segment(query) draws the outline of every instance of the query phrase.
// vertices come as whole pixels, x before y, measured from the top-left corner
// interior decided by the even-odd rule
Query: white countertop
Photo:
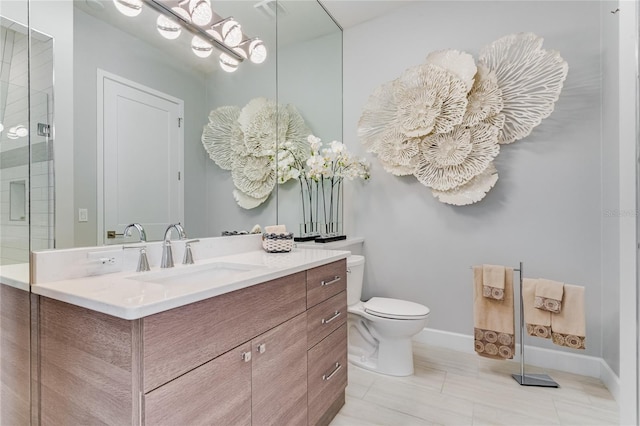
[[[18,264],[4,265],[0,266],[0,282],[3,284],[26,291],[29,291],[30,284],[29,283],[29,267],[30,269],[29,263],[22,263]]]
[[[350,252],[318,249],[295,249],[288,253],[269,253],[259,250],[238,254],[209,258],[198,262],[194,265],[178,265],[170,269],[153,268],[148,272],[121,272],[90,277],[71,279],[32,285],[31,289],[33,293],[125,319],[133,320],[244,288],[346,258]],[[216,266],[237,268],[237,273],[215,277]],[[180,282],[167,282],[174,280]]]

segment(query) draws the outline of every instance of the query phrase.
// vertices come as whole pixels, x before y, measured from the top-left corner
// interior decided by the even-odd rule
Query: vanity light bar
[[[245,58],[219,40],[214,37],[209,33],[200,27],[188,21],[171,9],[173,7],[180,7],[178,1],[171,1],[176,4],[171,6],[159,0],[141,0],[146,4],[156,11],[173,19],[181,25],[184,29],[192,34],[201,38],[219,50],[235,59],[239,62],[242,62]]]

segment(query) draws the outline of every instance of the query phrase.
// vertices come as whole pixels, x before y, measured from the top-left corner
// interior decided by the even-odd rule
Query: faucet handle
[[[150,268],[146,252],[146,245],[134,244],[136,245],[124,246],[123,245],[123,249],[130,249],[139,248],[139,257],[136,272],[141,272],[150,271]]]
[[[199,239],[195,239],[193,240],[189,240],[185,242],[185,250],[182,264],[194,264],[193,256],[191,247],[191,243],[194,243],[199,242]]]

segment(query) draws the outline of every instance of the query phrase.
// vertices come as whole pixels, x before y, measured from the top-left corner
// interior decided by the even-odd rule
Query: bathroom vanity
[[[203,264],[159,272],[165,275],[120,273],[34,285],[33,292],[37,294],[40,423],[44,425],[74,424],[191,425],[201,424],[240,425],[328,424],[344,403],[344,393],[347,381],[346,284],[346,252],[319,250],[296,250],[285,254],[268,254],[260,251],[224,257],[224,263],[209,259]],[[247,269],[234,275],[211,279],[208,286],[192,277],[204,276],[218,264],[239,265],[241,260],[255,266],[261,261],[261,268]],[[115,303],[114,288],[123,288],[123,295]],[[183,293],[178,279],[186,276]]]

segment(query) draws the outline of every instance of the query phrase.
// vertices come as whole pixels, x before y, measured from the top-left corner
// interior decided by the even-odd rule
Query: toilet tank
[[[360,301],[362,292],[364,271],[365,260],[364,256],[356,255],[347,256],[347,304],[352,305]]]

